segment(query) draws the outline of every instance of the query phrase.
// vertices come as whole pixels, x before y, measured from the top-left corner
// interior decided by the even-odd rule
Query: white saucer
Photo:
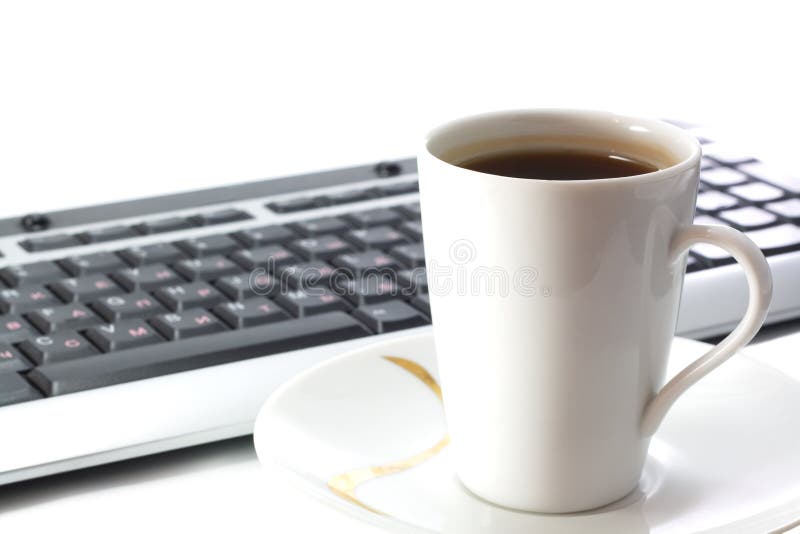
[[[655,436],[639,489],[619,502],[591,512],[565,515],[529,514],[498,508],[470,494],[460,485],[451,469],[444,419],[438,391],[435,357],[431,334],[397,338],[339,357],[305,372],[278,390],[265,405],[256,421],[255,440],[259,459],[268,469],[290,475],[292,481],[321,500],[359,518],[398,533],[488,534],[645,533],[749,533],[782,532],[800,521],[800,383],[743,355],[735,356],[679,400]],[[703,352],[706,344],[676,338],[670,367],[671,375]]]

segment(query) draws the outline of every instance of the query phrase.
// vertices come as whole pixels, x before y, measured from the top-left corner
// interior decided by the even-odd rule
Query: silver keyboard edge
[[[172,438],[134,445],[104,452],[35,466],[7,472],[0,474],[0,486],[53,475],[160,453],[214,442],[237,437],[245,436],[252,433],[253,423],[249,422],[180,436]]]

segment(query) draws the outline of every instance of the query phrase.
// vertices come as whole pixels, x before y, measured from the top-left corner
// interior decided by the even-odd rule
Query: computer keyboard
[[[275,388],[294,374],[343,351],[414,329],[431,328],[414,159],[371,165],[0,221],[0,429],[0,484],[250,433],[258,408]],[[755,158],[703,137],[704,149],[696,222],[729,225],[746,232],[766,253],[776,280],[769,322],[800,316],[800,177],[776,171]],[[679,334],[703,338],[729,331],[743,314],[747,296],[744,275],[725,251],[701,244],[690,251],[678,329]]]

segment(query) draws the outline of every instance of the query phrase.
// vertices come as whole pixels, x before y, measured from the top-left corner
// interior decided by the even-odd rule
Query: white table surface
[[[794,66],[798,40],[791,4],[677,1],[661,5],[639,2],[435,2],[412,0],[403,4],[346,0],[334,2],[212,2],[153,0],[125,3],[88,0],[46,1],[0,3],[0,177],[5,188],[0,196],[0,217],[169,192],[412,155],[426,128],[447,118],[488,109],[552,106],[605,108],[632,113],[689,119],[716,126],[767,159],[783,163],[796,155],[799,84]],[[313,532],[357,534],[375,532],[262,477],[249,439],[244,438],[0,488],[0,532],[163,532],[170,528],[188,532],[252,531],[288,533]],[[800,378],[796,355],[800,337],[795,334],[758,345],[748,351]],[[800,330],[800,322],[783,329]]]

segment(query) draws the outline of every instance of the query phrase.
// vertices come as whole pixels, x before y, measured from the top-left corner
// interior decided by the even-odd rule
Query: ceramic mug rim
[[[461,172],[503,181],[545,184],[569,187],[588,184],[618,184],[626,182],[650,182],[676,176],[699,165],[702,152],[700,143],[696,137],[682,128],[658,119],[646,118],[591,109],[551,108],[533,108],[493,111],[461,117],[442,124],[432,129],[425,137],[422,151],[440,162]],[[670,164],[657,170],[642,174],[609,178],[554,180],[513,177],[475,171],[459,166],[448,159],[441,147],[442,143],[453,143],[452,139],[459,136],[465,129],[493,123],[538,122],[544,120],[555,121],[562,120],[595,125],[605,124],[610,133],[613,129],[619,135],[626,130],[635,136],[643,134],[655,136],[653,140],[638,140],[656,149],[678,150],[681,154]],[[487,138],[500,141],[506,137],[492,136]],[[562,136],[567,143],[570,134]],[[578,137],[577,127],[572,136]],[[635,158],[637,154],[625,153]]]

